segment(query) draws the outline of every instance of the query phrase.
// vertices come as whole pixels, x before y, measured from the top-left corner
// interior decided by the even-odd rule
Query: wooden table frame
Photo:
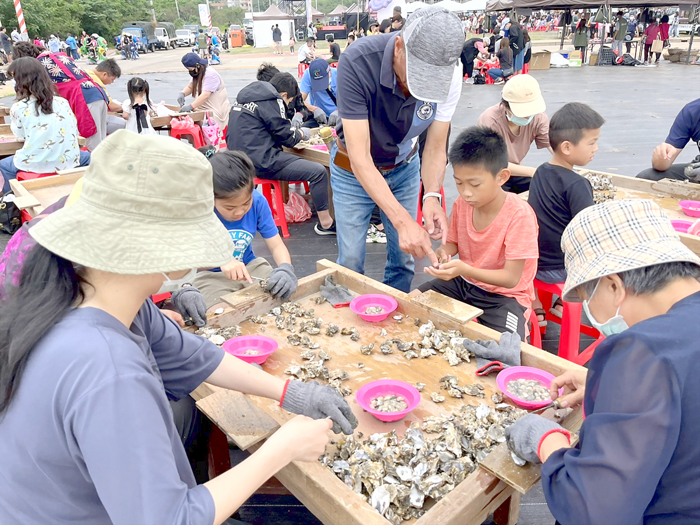
[[[299,280],[299,287],[292,300],[304,298],[317,292],[327,275],[334,275],[339,284],[344,284],[356,293],[379,293],[390,294],[398,300],[400,312],[415,318],[430,319],[441,329],[459,329],[468,338],[498,339],[500,334],[472,321],[479,310],[430,291],[412,299],[406,294],[326,260],[317,262],[318,273]],[[360,498],[328,469],[319,463],[293,462],[275,475],[323,524],[362,525],[389,525],[388,521],[377,513],[367,502]],[[498,524],[516,524],[521,494],[489,472],[479,467],[451,492],[431,508],[422,518],[408,522],[417,525],[479,525],[493,512]],[[253,451],[290,416],[278,410],[268,410],[255,398],[203,384],[193,394],[199,408],[230,438],[242,448]],[[209,321],[211,326],[228,326],[241,323],[249,316],[266,314],[272,307],[281,303],[256,287],[250,287],[223,298],[233,306]],[[522,348],[522,364],[545,369],[556,375],[571,369],[581,370],[579,366],[523,343]],[[567,427],[577,428],[581,420],[580,409],[567,419]],[[535,482],[539,476],[539,468],[533,466]]]

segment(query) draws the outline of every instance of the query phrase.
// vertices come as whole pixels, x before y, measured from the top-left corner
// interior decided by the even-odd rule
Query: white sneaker
[[[386,234],[382,231],[378,230],[374,225],[370,225],[367,233],[366,240],[367,244],[377,243],[382,244],[387,244]]]
[[[472,84],[474,83],[474,79],[472,78],[468,78],[463,81],[464,84]]]

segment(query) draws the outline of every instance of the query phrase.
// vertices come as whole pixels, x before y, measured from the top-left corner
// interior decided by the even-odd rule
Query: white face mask
[[[623,317],[619,313],[621,307],[618,307],[616,314],[607,321],[603,323],[599,323],[593,316],[589,308],[589,302],[595,294],[600,283],[600,279],[588,300],[583,301],[583,308],[587,316],[594,328],[596,328],[603,336],[608,337],[621,333],[628,329],[629,327]]]
[[[191,283],[197,272],[197,268],[192,268],[194,269],[189,270],[187,274],[181,278],[174,280],[170,279],[167,274],[161,272],[165,279],[165,280],[158,291],[155,295],[159,294],[168,293],[172,293],[180,289],[183,285],[187,283]]]

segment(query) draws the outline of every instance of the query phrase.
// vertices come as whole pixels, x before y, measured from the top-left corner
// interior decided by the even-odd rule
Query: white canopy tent
[[[459,3],[453,0],[443,0],[434,4],[440,6],[450,11],[456,13],[458,12],[462,12],[470,10],[466,9],[464,4]]]
[[[414,2],[407,3],[405,8],[407,13],[411,13],[421,8],[428,6],[429,4],[426,3],[419,0]]]
[[[486,0],[471,0],[464,3],[463,6],[464,10],[469,12],[480,11],[486,11]]]
[[[255,47],[268,47],[272,46],[272,26],[278,25],[282,33],[282,44],[288,43],[294,29],[292,16],[282,11],[273,3],[264,13],[253,13],[253,35]]]

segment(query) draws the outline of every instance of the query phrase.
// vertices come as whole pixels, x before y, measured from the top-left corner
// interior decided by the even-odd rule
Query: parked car
[[[189,47],[194,45],[196,41],[196,38],[193,32],[188,29],[176,29],[177,45],[182,46]]]
[[[187,29],[191,31],[195,36],[199,34],[200,26],[195,24],[185,24],[182,29]]]
[[[155,29],[155,34],[158,41],[158,47],[161,49],[175,48],[177,39],[174,24],[167,22],[159,22]]]
[[[132,36],[140,52],[145,54],[148,51],[154,52],[156,47],[159,43],[155,33],[154,28],[151,22],[138,21],[134,22],[125,22],[121,33],[127,33]]]

